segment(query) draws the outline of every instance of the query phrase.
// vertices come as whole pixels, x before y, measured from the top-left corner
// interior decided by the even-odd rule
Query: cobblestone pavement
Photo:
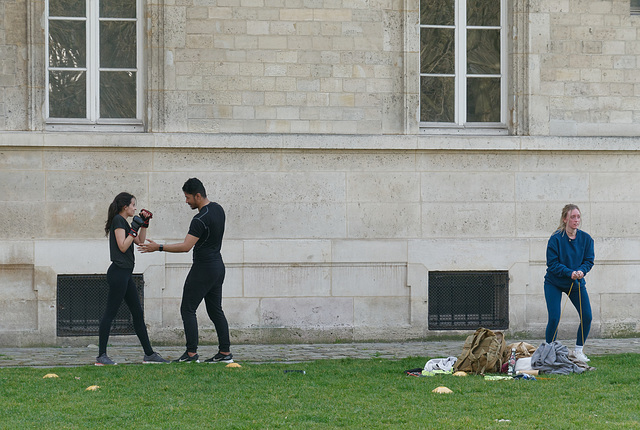
[[[418,357],[441,358],[460,355],[464,341],[460,340],[388,343],[292,344],[233,345],[234,361],[259,363],[272,362],[300,362],[324,359],[357,358],[372,358],[399,359],[409,357]],[[89,345],[85,347],[8,348],[0,348],[0,367],[54,367],[92,365],[97,354],[97,346]],[[640,337],[627,339],[589,339],[585,347],[585,353],[590,356],[629,352],[640,353]],[[108,354],[115,361],[121,364],[134,363],[141,363],[143,356],[142,348],[138,345],[115,345],[109,347]],[[154,349],[164,357],[170,359],[174,359],[180,356],[184,350],[181,346],[161,346]],[[202,360],[213,356],[217,351],[216,346],[200,346],[199,353]],[[535,346],[541,345],[542,340],[522,340]],[[563,344],[572,349],[574,345],[574,341],[560,340]],[[521,340],[507,339],[507,343],[516,342]]]

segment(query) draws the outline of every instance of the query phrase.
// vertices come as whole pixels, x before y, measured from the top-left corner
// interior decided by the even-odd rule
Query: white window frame
[[[420,121],[419,125],[421,134],[508,134],[507,126],[508,114],[508,84],[507,80],[508,62],[507,8],[507,0],[500,0],[500,26],[491,27],[487,26],[483,27],[467,26],[467,0],[455,0],[455,22],[454,26],[436,25],[423,25],[419,23],[419,28],[455,28],[455,107],[454,122],[449,123],[439,122],[428,122]],[[500,75],[472,75],[476,77],[501,77],[501,95],[500,122],[466,122],[467,97],[467,30],[476,28],[489,29],[500,29]],[[428,76],[452,76],[450,75],[424,74],[419,72],[419,77]],[[421,92],[419,97],[421,106]]]
[[[143,56],[143,37],[142,0],[136,0],[136,18],[99,18],[99,2],[95,0],[86,0],[86,17],[49,17],[49,0],[45,0],[45,104],[44,109],[46,125],[45,129],[49,131],[86,131],[90,130],[111,131],[144,131],[142,116],[144,111],[143,88],[144,79]],[[49,70],[84,70],[86,74],[86,106],[87,118],[49,118]],[[50,68],[49,61],[49,20],[63,20],[86,21],[86,67],[69,69],[61,68]],[[99,102],[99,75],[101,71],[136,71],[136,118],[99,118]],[[136,68],[124,68],[112,69],[99,67],[100,55],[99,31],[101,21],[129,21],[136,22]]]

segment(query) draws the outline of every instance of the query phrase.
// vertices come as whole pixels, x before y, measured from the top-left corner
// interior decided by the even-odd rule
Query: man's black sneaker
[[[205,360],[205,363],[215,363],[219,362],[222,363],[232,363],[235,361],[231,358],[234,356],[230,353],[231,354],[223,354],[219,352],[216,355],[209,359]]]
[[[156,352],[152,353],[154,354],[148,355],[144,355],[143,359],[143,363],[145,364],[149,364],[154,363],[152,364],[159,363],[169,363],[170,361],[165,359],[159,354]]]
[[[199,356],[200,355],[196,354],[193,356],[189,356],[188,352],[185,351],[182,355],[182,356],[175,360],[173,360],[173,363],[194,362],[199,364]]]

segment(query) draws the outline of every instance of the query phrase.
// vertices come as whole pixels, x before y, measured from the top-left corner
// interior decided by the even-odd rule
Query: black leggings
[[[215,327],[218,336],[219,350],[225,352],[229,351],[230,343],[228,323],[222,308],[222,286],[225,275],[225,267],[222,259],[209,263],[194,263],[185,281],[181,306],[180,310],[184,326],[186,341],[186,348],[188,352],[196,352],[198,345],[198,326],[196,314],[197,309],[204,298],[207,312]]]
[[[149,339],[146,326],[144,320],[142,307],[139,300],[138,293],[132,278],[132,273],[133,269],[124,269],[112,264],[107,271],[107,281],[109,286],[109,290],[105,312],[100,322],[99,331],[99,355],[106,353],[107,344],[112,323],[123,300],[124,300],[128,307],[132,316],[135,333],[138,337],[146,355],[154,354]]]

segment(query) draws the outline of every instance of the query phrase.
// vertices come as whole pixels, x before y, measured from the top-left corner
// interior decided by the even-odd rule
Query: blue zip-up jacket
[[[549,239],[546,253],[547,265],[547,271],[545,277],[545,281],[557,287],[565,289],[569,289],[574,281],[570,278],[574,271],[582,271],[585,275],[590,271],[594,264],[595,255],[594,252],[594,242],[590,235],[580,230],[576,230],[576,239],[570,239],[564,230],[560,230],[555,232]],[[585,286],[585,280],[584,278],[579,281],[581,286]]]

